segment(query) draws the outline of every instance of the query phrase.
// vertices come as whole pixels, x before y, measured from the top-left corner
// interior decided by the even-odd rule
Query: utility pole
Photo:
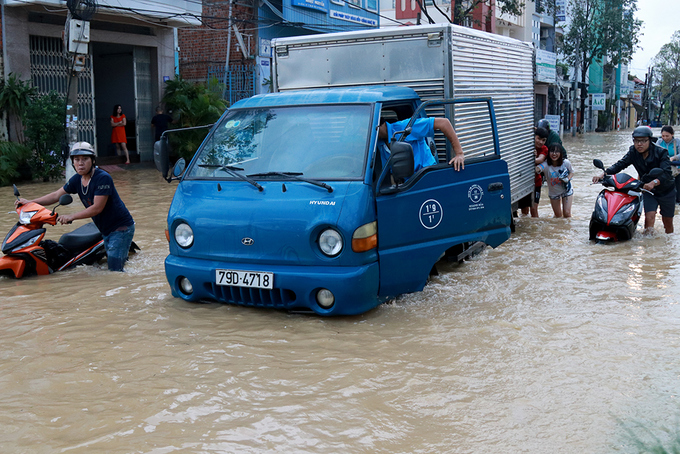
[[[573,95],[572,99],[573,107],[572,111],[573,115],[572,127],[571,128],[572,138],[576,135],[577,122],[578,118],[578,110],[576,106],[578,87],[578,79],[580,67],[580,40],[577,40],[576,49],[575,55],[576,55],[574,70],[574,76]]]
[[[653,73],[653,67],[651,67],[649,74],[649,82],[646,88],[647,88],[647,124],[651,127],[652,115],[651,107],[652,105],[652,95]]]
[[[67,181],[76,174],[68,155],[73,144],[78,141],[78,79],[81,72],[85,69],[86,59],[89,55],[90,27],[89,19],[94,15],[97,7],[96,0],[67,0],[68,11],[64,31],[64,50],[67,56],[68,69],[67,74],[68,79],[67,90],[65,128],[65,145],[62,151],[65,159],[65,176]]]

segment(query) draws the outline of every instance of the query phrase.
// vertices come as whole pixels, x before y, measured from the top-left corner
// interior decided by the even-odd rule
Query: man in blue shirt
[[[112,271],[123,271],[134,235],[135,227],[133,218],[117,193],[111,177],[107,172],[94,166],[96,157],[92,146],[86,142],[78,142],[73,145],[69,155],[77,173],[61,188],[51,193],[36,199],[32,201],[41,205],[56,203],[63,194],[77,194],[86,209],[73,214],[60,215],[57,220],[60,224],[67,224],[77,219],[91,218],[101,233],[104,240],[104,244],[107,254],[108,269]],[[25,204],[30,201],[21,198],[15,204]]]
[[[442,131],[447,139],[451,143],[455,156],[448,162],[457,171],[464,169],[464,154],[460,142],[450,121],[446,118],[438,117],[432,118],[418,118],[414,123],[410,134],[403,139],[412,146],[414,155],[414,171],[416,172],[422,168],[436,164],[437,162],[430,149],[425,138],[434,136],[434,131],[438,130]],[[406,127],[410,119],[406,119],[393,123],[388,123],[381,120],[381,124],[378,133],[378,138],[383,140],[388,144],[395,131],[403,131]],[[389,159],[389,149],[385,146],[380,147],[383,164]]]

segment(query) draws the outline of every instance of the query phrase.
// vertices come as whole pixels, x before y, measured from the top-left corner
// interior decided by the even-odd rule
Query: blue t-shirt
[[[418,118],[414,123],[410,134],[404,140],[412,146],[414,155],[414,171],[416,172],[422,168],[433,165],[437,163],[425,138],[434,136],[434,118]],[[387,143],[392,137],[394,131],[401,131],[405,129],[410,119],[406,119],[393,123],[386,123],[388,136]],[[380,146],[382,162],[386,163],[389,158],[389,149],[385,146]]]
[[[108,196],[106,204],[102,212],[92,218],[94,223],[103,235],[107,235],[121,227],[134,225],[134,221],[131,215],[119,196],[116,190],[111,177],[106,171],[96,168],[87,187],[83,189],[81,177],[79,174],[74,175],[62,188],[69,194],[77,194],[86,209],[93,205],[95,195]]]

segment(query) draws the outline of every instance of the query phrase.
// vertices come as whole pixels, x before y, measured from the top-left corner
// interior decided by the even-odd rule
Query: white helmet
[[[87,142],[77,142],[72,145],[69,156],[72,160],[74,156],[90,156],[94,160],[96,157],[93,147]]]

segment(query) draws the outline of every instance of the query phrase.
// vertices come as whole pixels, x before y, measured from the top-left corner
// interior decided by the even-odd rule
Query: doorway
[[[95,111],[97,134],[97,146],[98,156],[103,157],[116,155],[115,145],[111,144],[111,132],[110,119],[114,105],[120,104],[127,119],[126,134],[131,160],[136,153],[135,114],[133,55],[133,46],[114,43],[93,42],[92,47],[92,53],[95,87]]]

